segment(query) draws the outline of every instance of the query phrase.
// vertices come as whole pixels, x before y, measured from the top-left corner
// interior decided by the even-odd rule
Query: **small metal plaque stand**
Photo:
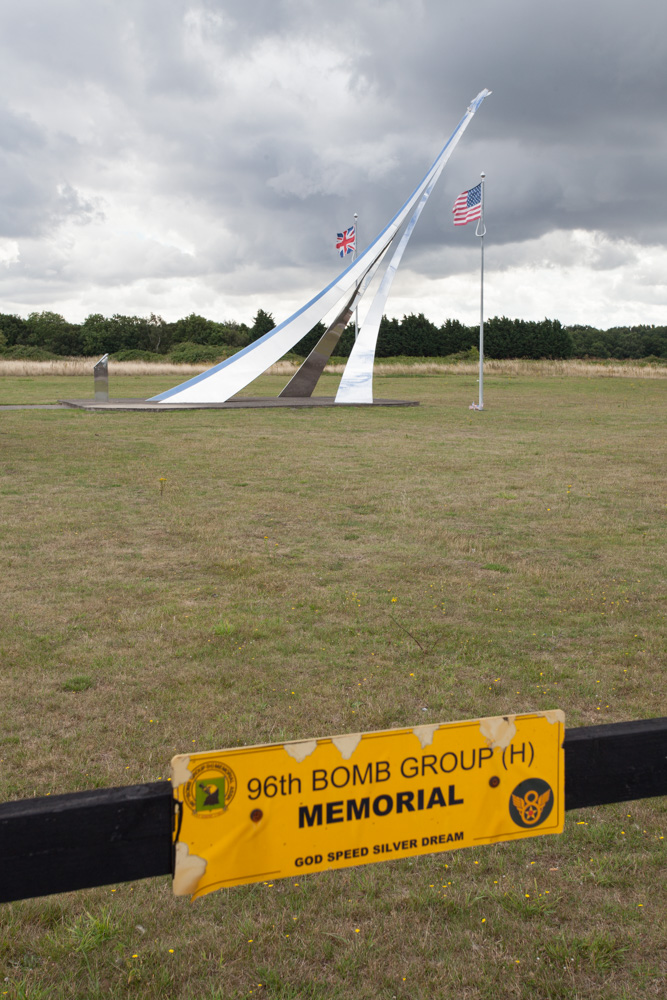
[[[94,365],[94,397],[96,402],[109,402],[108,381],[108,354],[106,354]]]

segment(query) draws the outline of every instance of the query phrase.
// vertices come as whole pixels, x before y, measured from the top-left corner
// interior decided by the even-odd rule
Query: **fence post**
[[[161,782],[35,798],[0,804],[0,903],[15,900],[173,873],[174,800],[170,782]],[[667,717],[571,729],[565,731],[565,806],[567,810],[650,797],[667,795]]]

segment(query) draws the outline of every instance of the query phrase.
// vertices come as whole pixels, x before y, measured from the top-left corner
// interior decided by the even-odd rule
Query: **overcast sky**
[[[451,210],[455,197],[486,173],[485,314],[597,324],[667,323],[667,86],[667,5],[656,0],[477,0],[101,0],[0,0],[0,313],[54,310],[77,322],[92,312],[155,314],[174,320],[193,311],[212,318],[250,321],[259,306],[284,319],[334,277],[342,266],[333,242],[358,211],[361,243],[369,243],[415,187],[478,90],[492,89],[457,147],[415,230],[387,303],[390,316],[422,311],[438,323],[450,316],[473,324],[478,317],[479,243],[472,226],[453,228]]]

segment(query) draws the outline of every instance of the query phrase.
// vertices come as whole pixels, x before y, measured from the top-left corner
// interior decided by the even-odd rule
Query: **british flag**
[[[356,246],[356,238],[355,225],[337,234],[336,248],[339,252],[341,258],[348,254],[354,253]]]

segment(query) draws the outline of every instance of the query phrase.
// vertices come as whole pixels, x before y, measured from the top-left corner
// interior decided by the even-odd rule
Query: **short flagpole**
[[[480,285],[480,322],[479,345],[479,400],[478,409],[483,410],[483,375],[484,353],[484,237],[486,230],[484,223],[484,185],[485,173],[481,172],[481,188],[480,219],[477,226],[476,233],[480,238],[481,256]]]
[[[353,261],[357,259],[358,251],[358,226],[357,222],[358,218],[358,214],[354,212],[355,238]],[[358,304],[355,308],[355,342],[358,336]]]

